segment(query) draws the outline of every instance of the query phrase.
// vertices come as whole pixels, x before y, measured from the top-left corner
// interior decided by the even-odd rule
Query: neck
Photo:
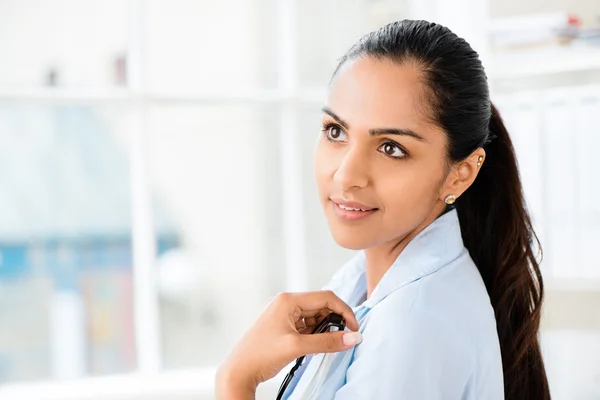
[[[374,246],[365,250],[367,289],[367,298],[370,298],[372,293],[383,277],[412,239],[417,236],[420,232],[433,222],[436,218],[444,213],[436,207],[430,215],[425,220],[409,233],[402,236],[391,241]]]

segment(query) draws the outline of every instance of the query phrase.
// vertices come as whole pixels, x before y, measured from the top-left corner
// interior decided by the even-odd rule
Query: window
[[[0,381],[12,381],[78,377],[84,373],[93,375],[131,371],[136,368],[135,350],[133,345],[132,260],[129,164],[129,147],[126,128],[129,111],[111,106],[2,104],[0,108],[0,136],[3,143],[1,154],[0,188],[3,192],[0,235],[0,285],[3,295],[0,304]]]
[[[331,74],[339,58],[361,35],[390,21],[407,17],[432,18],[469,33],[477,46],[487,41],[480,31],[488,22],[482,10],[489,5],[491,17],[516,14],[497,7],[500,1],[463,0],[456,2],[409,0],[168,0],[3,0],[0,5],[0,294],[0,397],[80,399],[95,396],[105,398],[170,399],[211,398],[214,367],[264,307],[267,300],[279,291],[317,289],[352,255],[334,244],[321,212],[312,171],[313,147],[319,131],[320,110]],[[557,246],[548,252],[550,265],[581,258],[580,268],[564,270],[567,280],[550,279],[546,315],[549,372],[561,380],[559,387],[568,399],[577,378],[566,374],[560,350],[573,341],[588,340],[591,349],[597,342],[598,326],[587,318],[598,302],[598,274],[593,255],[593,238],[598,237],[598,209],[593,188],[579,184],[579,192],[566,193],[578,206],[577,220],[586,222],[589,235],[581,238],[580,252]],[[558,187],[541,173],[562,168],[560,162],[546,170],[538,95],[505,93],[497,98],[522,160],[525,191],[540,230],[574,239],[568,232],[545,222],[548,209],[575,211],[560,195],[548,201],[542,195]],[[492,87],[522,89],[517,77],[598,69],[595,53],[587,50],[572,58],[561,50],[553,57],[532,57],[528,64],[511,54],[489,54],[482,48]],[[598,86],[587,88],[576,114],[549,113],[563,122],[576,115],[576,128],[593,140],[583,123],[597,120]],[[587,155],[569,164],[568,174],[579,177],[568,184],[593,181],[595,168],[585,168],[595,147],[580,144]],[[271,398],[279,383],[260,388],[258,398]],[[596,364],[589,364],[585,390],[592,385]],[[582,327],[595,333],[574,336],[565,330]],[[587,355],[581,351],[569,359],[574,365]],[[581,12],[591,13],[591,3],[579,2]],[[560,81],[551,77],[553,86],[568,84],[574,77]],[[565,303],[583,311],[566,313]],[[586,82],[596,75],[580,75]]]

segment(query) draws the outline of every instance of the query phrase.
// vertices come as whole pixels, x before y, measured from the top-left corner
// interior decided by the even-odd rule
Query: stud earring
[[[445,203],[449,205],[454,204],[456,200],[456,196],[454,195],[450,195],[445,198]]]
[[[481,166],[483,159],[482,155],[481,157],[480,155],[478,158],[477,166]]]

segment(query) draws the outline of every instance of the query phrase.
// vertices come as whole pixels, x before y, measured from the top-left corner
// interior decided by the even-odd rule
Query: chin
[[[338,227],[330,227],[330,231],[335,242],[340,246],[347,249],[352,250],[364,250],[372,245],[367,239],[362,237],[359,232],[354,231],[350,229],[346,229]]]

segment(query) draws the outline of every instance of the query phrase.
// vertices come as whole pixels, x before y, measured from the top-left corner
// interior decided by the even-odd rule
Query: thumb
[[[353,347],[362,342],[362,336],[360,332],[340,331],[307,335],[302,335],[302,344],[301,346],[303,354],[331,353],[343,351]]]

